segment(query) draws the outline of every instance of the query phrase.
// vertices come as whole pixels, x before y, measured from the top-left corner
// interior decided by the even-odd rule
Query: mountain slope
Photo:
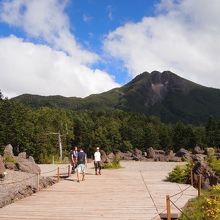
[[[152,115],[156,115],[160,117],[163,122],[174,122],[180,120],[187,122],[199,124],[206,121],[210,115],[220,118],[220,90],[218,89],[210,88],[202,86],[182,78],[171,72],[167,71],[161,73],[157,71],[151,73],[145,72],[135,77],[132,81],[121,87],[110,90],[110,91],[99,94],[91,95],[85,98],[76,98],[74,97],[68,98],[60,96],[52,96],[44,97],[46,96],[23,95],[13,98],[13,99],[24,103],[33,107],[47,106],[52,107],[56,107],[75,110],[84,110],[86,109],[99,111],[102,110],[110,110],[119,109],[131,112],[138,112]]]

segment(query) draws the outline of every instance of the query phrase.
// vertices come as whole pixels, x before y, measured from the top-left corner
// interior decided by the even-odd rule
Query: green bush
[[[169,174],[169,176],[167,178],[168,181],[173,182],[181,183],[185,183],[190,174],[190,166],[188,165],[177,165]]]
[[[103,169],[116,169],[121,168],[120,161],[120,157],[119,156],[115,156],[112,162],[106,163],[103,165]]]
[[[208,163],[211,168],[215,171],[217,176],[220,176],[220,160],[217,160],[216,156],[210,156],[208,160]]]

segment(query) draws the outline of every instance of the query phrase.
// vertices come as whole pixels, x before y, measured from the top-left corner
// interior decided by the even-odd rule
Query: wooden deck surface
[[[71,175],[71,177],[56,184],[27,198],[18,201],[5,207],[0,209],[0,220],[4,219],[11,220],[21,220],[25,219],[32,220],[46,220],[50,219],[57,220],[65,219],[68,220],[72,219],[79,220],[116,220],[142,220],[160,219],[157,213],[165,212],[165,202],[166,194],[173,195],[190,186],[183,184],[179,184],[166,182],[162,181],[177,163],[147,162],[134,162],[121,162],[124,168],[116,170],[103,170],[103,174],[99,176],[94,175],[94,171],[91,163],[87,170],[86,180],[77,184],[75,175]],[[197,196],[197,192],[192,186],[182,193],[170,198],[178,207],[182,208],[189,199]],[[172,212],[178,213],[178,210],[172,207]]]

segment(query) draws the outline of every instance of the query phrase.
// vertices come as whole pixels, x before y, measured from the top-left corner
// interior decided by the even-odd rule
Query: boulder
[[[199,161],[204,161],[204,160],[207,156],[203,154],[196,154],[192,156],[193,161],[196,161],[194,162]]]
[[[26,159],[20,158],[18,157],[16,161],[18,169],[21,171],[34,174],[37,174],[41,172],[40,167],[36,164]]]
[[[9,144],[5,147],[4,152],[4,158],[7,157],[12,157],[13,158],[14,157],[13,148],[11,144]]]
[[[157,154],[154,159],[154,161],[159,161],[163,162],[167,160],[166,159],[165,155],[161,154]]]
[[[133,155],[130,151],[126,151],[128,152],[124,153],[123,159],[126,160],[132,160],[133,159],[132,156]]]
[[[27,157],[26,152],[22,152],[18,154],[18,158],[21,158],[26,159]]]
[[[193,150],[193,154],[202,154],[206,151],[203,150],[198,146],[196,146]]]
[[[108,157],[108,162],[112,162],[114,160],[115,156],[115,155],[112,151],[109,155],[108,153],[107,159]]]
[[[149,158],[153,158],[154,160],[155,156],[155,152],[153,148],[151,147],[147,149],[147,157]]]
[[[217,177],[211,168],[203,161],[197,161],[193,169],[193,175],[195,186],[198,186],[198,176],[201,175],[202,177],[202,188],[207,189],[209,189],[212,185],[216,185],[220,180],[219,181],[219,177]]]
[[[134,154],[137,155],[142,156],[143,152],[142,154],[142,151],[136,148],[134,150]]]
[[[104,150],[100,150],[102,163],[109,163],[110,161],[109,157],[107,155]]]
[[[135,160],[142,160],[143,158],[142,153],[143,155],[142,151],[136,148],[134,149],[133,158]]]
[[[205,162],[201,161],[197,161],[199,162],[196,162],[195,166],[193,168],[193,174],[197,175],[201,175],[205,174],[206,170],[207,172],[208,166]]]
[[[175,157],[175,152],[174,154],[173,150],[170,150],[166,151],[165,155],[170,158]]]
[[[120,151],[116,154],[123,160],[132,160],[133,158],[132,157],[132,153],[128,151],[124,153],[125,152],[120,152]]]
[[[165,155],[166,155],[165,161],[172,162],[180,162],[181,160],[181,158],[174,155],[176,154],[171,150],[170,150],[168,151],[167,151]]]
[[[175,156],[180,157],[182,157],[186,155],[189,155],[191,153],[189,151],[183,148],[180,149],[180,150],[176,152]]]
[[[35,161],[33,157],[31,156],[29,156],[28,160],[33,163],[35,163]]]
[[[12,162],[5,162],[5,167],[6,169],[18,171],[18,166],[17,168],[16,163]]]
[[[0,154],[0,179],[4,178],[5,174],[5,168],[3,160],[3,158]]]
[[[155,154],[158,155],[165,155],[165,151],[163,150],[154,150]]]
[[[206,148],[205,149],[205,153],[208,157],[209,156],[215,155],[215,149],[210,147]]]
[[[48,186],[52,186],[55,182],[56,181],[49,177],[40,177],[40,181],[39,185],[40,189],[47,188]]]

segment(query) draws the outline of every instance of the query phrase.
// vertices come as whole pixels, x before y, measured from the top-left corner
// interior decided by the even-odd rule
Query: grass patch
[[[186,216],[182,215],[179,220],[220,220],[220,184],[214,186],[209,190],[204,190],[202,194],[199,198],[197,198],[190,200],[186,206],[183,211],[184,212]]]

